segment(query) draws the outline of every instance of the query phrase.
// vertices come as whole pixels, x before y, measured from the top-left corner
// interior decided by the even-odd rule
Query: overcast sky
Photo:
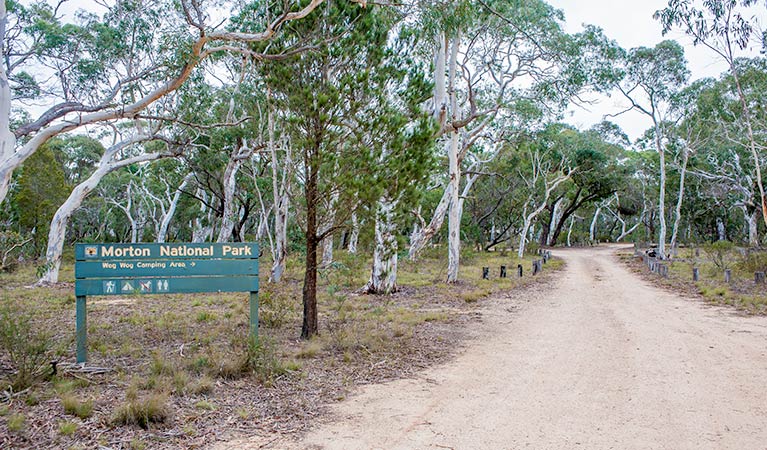
[[[702,47],[694,47],[690,39],[680,32],[673,31],[663,37],[660,23],[652,18],[655,11],[662,9],[668,4],[666,0],[545,0],[551,5],[564,11],[566,22],[566,31],[573,33],[580,31],[584,23],[600,26],[609,38],[616,40],[621,47],[628,48],[641,46],[652,47],[664,39],[674,39],[684,46],[692,80],[704,77],[718,77],[727,67],[718,57],[709,50]],[[566,120],[581,128],[588,128],[594,123],[599,122],[605,114],[614,113],[625,109],[625,103],[620,102],[617,96],[610,98],[604,98],[596,105],[589,106],[589,111],[574,109]],[[649,118],[633,112],[611,120],[619,124],[633,141],[650,126]],[[762,25],[767,23],[767,11],[762,4],[753,10]],[[755,56],[759,49],[755,47],[751,52]]]

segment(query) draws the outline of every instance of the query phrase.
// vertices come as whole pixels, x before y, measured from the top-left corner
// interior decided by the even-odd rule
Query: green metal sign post
[[[250,336],[258,338],[258,266],[259,246],[254,243],[226,243],[208,244],[186,243],[162,244],[118,244],[98,243],[94,244],[75,244],[76,339],[78,363],[85,363],[87,359],[87,296],[100,295],[137,295],[210,292],[250,292]]]

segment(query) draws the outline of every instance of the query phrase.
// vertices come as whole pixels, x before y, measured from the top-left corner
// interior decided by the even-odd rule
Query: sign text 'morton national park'
[[[103,245],[85,246],[85,258],[151,258],[184,257],[226,258],[235,257],[249,257],[258,256],[253,254],[253,248],[249,245],[215,245],[203,246],[179,245],[127,246]]]

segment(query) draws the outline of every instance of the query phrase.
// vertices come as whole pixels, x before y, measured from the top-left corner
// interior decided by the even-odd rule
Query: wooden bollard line
[[[489,267],[483,267],[482,270],[482,278],[487,280],[488,278],[489,280]]]
[[[759,271],[755,272],[755,277],[754,277],[756,285],[757,284],[764,284],[765,282],[765,272],[763,271]]]
[[[731,271],[730,269],[726,269],[724,272],[724,276],[726,284],[731,282]]]
[[[518,264],[517,269],[519,279],[523,277],[523,268],[522,264]]]
[[[696,267],[695,266],[692,270],[693,276],[693,281],[699,281],[699,269]]]
[[[500,277],[502,278],[506,278],[507,276],[506,266],[505,265],[501,265],[500,268]]]

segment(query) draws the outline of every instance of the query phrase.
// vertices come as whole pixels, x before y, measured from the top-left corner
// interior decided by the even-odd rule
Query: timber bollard
[[[488,278],[489,280],[489,267],[483,267],[482,270],[482,278],[487,280]]]
[[[724,272],[724,276],[726,284],[731,282],[731,269],[727,269]]]
[[[500,265],[500,276],[501,278],[505,278],[507,277],[507,273],[506,266],[502,265],[501,267]]]
[[[699,248],[695,248],[695,253],[694,251],[695,257],[699,257],[700,255],[700,250]]]
[[[699,268],[695,267],[692,269],[693,277],[693,281],[699,281]]]
[[[518,277],[521,278],[523,277],[523,266],[520,264],[519,263],[517,267]]]
[[[669,269],[667,265],[665,264],[659,264],[659,273],[662,277],[667,278],[668,278]]]
[[[755,271],[755,283],[758,284],[764,284],[765,282],[765,272],[761,271],[757,271],[756,273]]]

